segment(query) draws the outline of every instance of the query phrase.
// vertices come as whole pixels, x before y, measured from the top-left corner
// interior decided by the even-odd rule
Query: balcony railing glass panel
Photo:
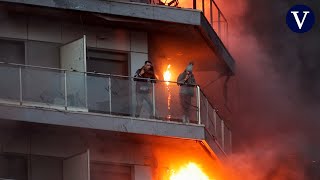
[[[2,64],[0,64],[0,82],[1,86],[0,91],[0,98],[3,100],[17,101],[21,100],[19,98],[20,87],[19,82],[19,71],[21,69],[17,66],[13,66]]]

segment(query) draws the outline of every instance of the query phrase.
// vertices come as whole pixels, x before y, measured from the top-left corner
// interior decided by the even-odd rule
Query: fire
[[[177,173],[173,172],[172,173],[171,177],[170,175],[170,180],[209,180],[209,177],[199,168],[197,164],[193,163],[190,163],[185,166],[182,167]]]
[[[163,77],[164,75],[164,79],[167,83],[167,85],[168,85],[171,78],[171,72],[169,70],[171,66],[170,63],[167,67],[166,72],[165,70]]]

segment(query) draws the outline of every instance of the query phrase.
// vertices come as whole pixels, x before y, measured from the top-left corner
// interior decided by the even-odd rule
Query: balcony
[[[151,104],[143,104],[140,116],[136,117],[136,79],[132,77],[84,72],[75,72],[66,70],[33,66],[3,63],[0,63],[0,81],[2,85],[0,89],[0,102],[2,106],[11,107],[22,107],[32,109],[51,109],[59,112],[69,113],[76,112],[78,119],[88,119],[89,122],[93,116],[105,115],[113,121],[111,122],[120,121],[116,119],[129,117],[131,123],[140,126],[139,122],[160,122],[166,126],[165,128],[184,125],[186,128],[191,127],[205,127],[206,135],[213,139],[218,146],[224,153],[231,153],[231,132],[219,115],[207,99],[198,86],[193,87],[195,92],[190,105],[190,122],[182,122],[183,112],[179,95],[179,87],[176,82],[172,82],[156,81],[156,83],[146,82],[138,82],[148,84],[151,88],[150,94]],[[27,116],[32,121],[36,119],[29,112],[29,110],[25,110],[23,116]],[[171,136],[175,136],[175,130],[166,129],[166,133]],[[7,113],[3,113],[1,118],[13,118]],[[42,113],[40,117],[45,119],[46,114]],[[58,125],[66,125],[62,122],[57,122]],[[48,120],[44,123],[57,120],[53,118],[55,120]],[[102,123],[106,119],[103,116]],[[200,137],[197,139],[204,139],[204,137]],[[81,118],[81,114],[86,115]],[[156,128],[160,128],[158,123]],[[140,131],[131,131],[138,133]],[[13,114],[16,111],[12,110]]]
[[[150,3],[159,6],[164,6],[181,9],[190,9],[197,10],[201,11],[210,25],[216,32],[225,45],[228,46],[228,22],[226,18],[214,0],[150,0],[149,4]]]

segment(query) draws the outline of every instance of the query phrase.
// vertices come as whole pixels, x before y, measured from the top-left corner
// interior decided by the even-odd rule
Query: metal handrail
[[[149,80],[149,78],[134,77],[130,76],[121,75],[113,74],[100,73],[94,72],[87,72],[81,71],[71,70],[56,68],[48,67],[38,66],[30,65],[20,64],[14,63],[0,62],[0,64],[10,65],[14,66],[23,67],[27,67],[43,69],[59,71],[64,72],[81,73],[86,74],[99,75],[109,77],[116,77],[125,78],[145,80]],[[176,83],[178,84],[180,82],[174,81],[168,81],[156,79],[150,79],[157,82],[170,83]],[[199,86],[196,84],[189,84],[187,85],[194,86]]]
[[[129,76],[120,75],[110,74],[101,73],[91,72],[87,72],[75,71],[63,69],[48,67],[39,66],[31,65],[20,64],[14,63],[0,62],[0,64],[10,65],[20,67],[27,67],[43,69],[51,70],[60,71],[63,73],[68,72],[75,72],[79,73],[88,74],[99,75],[109,77],[116,77],[125,78],[136,79],[145,80],[149,80],[148,78],[135,77]],[[202,95],[207,99],[208,99],[204,92],[201,90],[200,86],[196,84],[190,84],[188,85],[197,87],[199,86],[199,90]],[[178,85],[178,82],[174,81],[168,81],[153,79],[150,80],[154,80],[157,82],[170,83],[177,83]],[[210,102],[208,102],[213,108],[217,110],[214,105]],[[219,114],[220,118],[222,117]]]
[[[211,0],[211,1],[217,9],[218,11],[218,13],[219,11],[225,21],[226,23],[227,21],[227,20],[222,12],[214,0]]]

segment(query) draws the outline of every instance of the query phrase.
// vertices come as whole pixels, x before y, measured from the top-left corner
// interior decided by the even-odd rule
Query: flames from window
[[[193,163],[189,163],[186,165],[181,167],[177,172],[173,171],[169,179],[172,180],[213,180],[209,178],[202,170],[197,164]]]
[[[163,75],[165,82],[166,80],[166,82],[168,86],[170,79],[171,81],[171,74],[170,69],[171,65],[169,64],[167,67],[167,68]]]

